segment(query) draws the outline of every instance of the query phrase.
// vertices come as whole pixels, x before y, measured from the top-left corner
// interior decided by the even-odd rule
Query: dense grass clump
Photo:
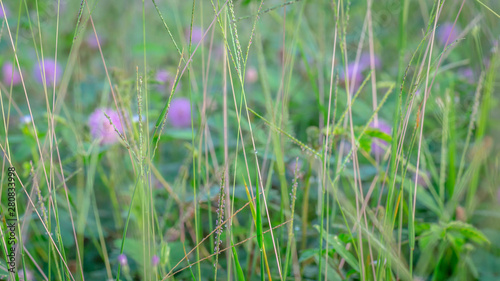
[[[498,104],[500,19],[500,2],[493,0],[384,0],[380,1],[242,0],[193,1],[151,0],[136,1],[0,0],[0,86],[2,175],[0,179],[1,249],[0,280],[500,280],[500,132]]]

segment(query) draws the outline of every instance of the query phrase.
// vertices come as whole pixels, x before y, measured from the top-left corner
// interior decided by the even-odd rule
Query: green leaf
[[[371,128],[367,128],[366,132],[365,130],[365,135],[367,135],[373,138],[377,138],[385,141],[389,143],[392,141],[392,137],[389,135],[383,132],[378,129]]]
[[[344,258],[349,265],[358,272],[359,272],[359,265],[358,261],[354,256],[352,253],[347,250],[346,249],[346,244],[341,241],[338,236],[334,236],[330,234],[329,234],[324,238],[342,258]],[[319,231],[320,231],[319,227],[320,226],[316,225],[314,227]],[[323,232],[326,233],[326,231]]]
[[[359,141],[359,146],[360,148],[368,153],[372,152],[371,151],[371,147],[372,139],[369,135],[368,137],[366,134],[362,136]]]
[[[307,249],[302,252],[299,259],[299,263],[300,263],[318,255],[318,249],[316,248],[312,249]]]
[[[237,280],[240,281],[245,281],[245,279],[244,274],[239,261],[238,256],[236,249],[232,240],[231,241],[231,246],[234,258],[236,270],[237,276]]]
[[[160,259],[160,264],[163,266],[167,265],[168,261],[169,263],[170,255],[170,247],[166,243],[161,246]]]
[[[260,249],[262,250],[263,248],[263,235],[262,222],[262,218],[260,202],[260,196],[258,187],[258,183],[257,181],[256,198],[256,222],[257,238],[258,244]]]

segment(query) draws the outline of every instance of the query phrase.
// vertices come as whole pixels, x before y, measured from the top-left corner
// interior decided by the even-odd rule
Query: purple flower
[[[96,37],[94,33],[90,33],[86,38],[85,41],[87,45],[90,49],[98,49],[99,47],[99,43],[102,47],[103,42],[104,42],[102,38],[98,35],[96,40]]]
[[[102,109],[97,109],[89,116],[89,120],[88,122],[90,129],[91,134],[94,139],[100,139],[100,144],[112,144],[117,142],[120,137],[115,130],[115,126],[120,133],[123,133],[123,130],[118,113],[110,108],[100,108]],[[113,124],[110,124],[109,119],[103,114],[106,113],[110,118]]]
[[[201,42],[203,38],[204,32],[202,28],[194,25],[192,31],[191,44],[195,47]],[[190,32],[191,34],[190,28],[187,28],[185,31],[185,35],[184,33],[187,42],[189,43],[190,41]]]
[[[158,91],[163,92],[166,88],[168,89],[168,93],[169,95],[175,82],[175,76],[173,76],[169,71],[162,69],[164,70],[159,70],[156,74],[155,79],[160,83],[162,83],[157,86]],[[179,81],[177,88],[180,88],[181,85]]]
[[[442,45],[445,46],[450,44],[457,40],[460,33],[458,26],[453,26],[453,23],[449,22],[446,22],[441,25],[437,30],[437,34],[436,34],[438,42]]]
[[[250,67],[246,70],[245,75],[245,82],[247,82],[251,84],[255,83],[258,79],[258,73],[256,68],[254,67]]]
[[[472,84],[473,82],[474,84],[474,73],[472,69],[473,68],[468,67],[467,68],[463,68],[459,70],[458,69],[458,74],[462,77],[468,82]]]
[[[172,75],[166,70],[159,70],[156,74],[156,76],[155,77],[158,82],[166,83],[167,82],[171,82],[172,79]]]
[[[158,256],[156,255],[154,255],[151,260],[152,267],[153,265],[154,267],[158,265],[160,260]]]
[[[8,9],[4,4],[5,12],[4,11],[1,7],[0,5],[0,18],[2,19],[9,16],[9,14],[10,14]]]
[[[190,127],[191,123],[191,105],[189,100],[185,98],[176,98],[172,99],[167,117],[173,127],[179,128],[183,128]]]
[[[358,66],[361,70],[362,71],[369,69],[370,69],[371,65],[370,53],[362,53],[359,59],[359,64]],[[376,55],[374,53],[374,67],[377,68],[377,69],[381,67],[381,62],[380,58]]]
[[[2,69],[3,79],[4,84],[9,85],[10,85],[12,81],[12,85],[16,85],[20,83],[21,81],[21,77],[19,72],[17,68],[14,68],[13,64],[9,62],[8,62],[3,65]]]
[[[347,78],[349,81],[350,93],[353,94],[356,92],[361,85],[364,79],[364,77],[362,73],[366,70],[370,69],[371,65],[370,53],[363,53],[360,57],[358,63],[354,61],[348,64],[347,69]],[[378,56],[374,55],[374,68],[381,68],[381,61]],[[340,77],[339,77],[341,84],[345,85],[345,70],[341,69],[340,73]]]
[[[121,266],[127,266],[128,264],[128,260],[125,254],[122,254],[118,255],[117,259]]]
[[[36,65],[34,69],[34,74],[35,78],[39,83],[43,84],[43,77],[45,76],[45,79],[46,85],[54,86],[54,79],[55,81],[55,85],[57,85],[58,84],[63,72],[62,73],[62,68],[59,63],[55,64],[57,63],[52,59],[48,58],[49,59],[44,59],[43,64],[44,65],[38,64]],[[45,75],[41,75],[44,73],[45,73]]]
[[[353,94],[354,93],[356,92],[361,85],[364,79],[362,73],[363,69],[360,67],[359,62],[356,66],[354,62],[353,63],[349,63],[347,67],[347,78],[344,69],[341,69],[339,77],[341,84],[345,85],[345,78],[349,79],[348,80],[349,86],[349,93]]]
[[[380,139],[373,139],[372,141],[371,148],[371,152],[375,155],[380,157],[384,154],[389,144],[385,141]],[[377,129],[382,132],[386,134],[390,135],[392,130],[391,126],[384,121],[379,119],[377,124],[376,125],[374,120],[370,125],[371,128]]]

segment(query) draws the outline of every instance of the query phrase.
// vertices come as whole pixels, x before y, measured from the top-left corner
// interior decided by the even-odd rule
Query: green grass
[[[13,64],[13,70],[2,70],[0,86],[2,175],[0,179],[1,248],[0,279],[23,280],[21,276],[33,276],[31,280],[496,280],[500,272],[499,237],[500,185],[499,166],[498,81],[500,4],[495,1],[432,0],[336,1],[291,0],[131,1],[0,0],[0,8],[9,10],[0,27],[0,65]],[[8,219],[16,217],[16,264],[14,273],[7,272],[10,249]],[[8,167],[16,168],[15,216],[9,214]],[[98,108],[111,108],[102,113],[103,138],[99,140],[89,116]],[[46,61],[56,60],[62,74],[56,79]],[[41,83],[36,79],[35,68],[52,80]],[[457,32],[448,38],[443,30],[449,24]],[[169,70],[168,82],[156,76],[162,70]],[[179,99],[189,99],[189,108],[179,107]],[[390,124],[377,129],[370,124]],[[359,77],[343,75],[358,71]],[[20,70],[19,77],[8,78]]]

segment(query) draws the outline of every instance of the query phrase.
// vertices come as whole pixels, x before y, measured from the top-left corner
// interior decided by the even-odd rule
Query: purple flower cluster
[[[111,144],[117,143],[120,137],[115,130],[115,127],[122,135],[123,129],[122,125],[120,121],[119,114],[115,111],[106,107],[101,109],[97,109],[89,116],[89,120],[88,122],[90,129],[91,134],[94,139],[98,139],[102,145]],[[110,123],[108,119],[104,114],[105,112],[111,120],[112,124]]]
[[[12,63],[8,62],[2,66],[3,83],[6,85],[10,85],[12,82],[12,85],[16,85],[20,83],[21,81],[21,76],[18,70]]]
[[[9,14],[10,14],[8,9],[6,9],[8,8],[4,6],[5,10],[5,13],[4,11],[1,7],[0,5],[0,19],[2,19],[9,16]]]
[[[151,260],[151,263],[153,267],[157,266],[159,264],[160,260],[158,256],[156,255],[154,255]]]
[[[48,86],[53,86],[57,85],[60,81],[63,72],[60,64],[55,62],[55,60],[49,58],[45,58],[42,64],[36,65],[33,71],[35,79],[41,84],[45,83]]]
[[[475,82],[474,79],[474,72],[472,68],[471,67],[467,67],[458,70],[458,74],[465,80],[469,83],[471,83],[471,84]]]
[[[167,91],[167,94],[170,94],[175,82],[175,76],[173,75],[168,71],[164,69],[162,69],[157,72],[155,77],[156,81],[160,83],[157,87],[158,91],[161,92]],[[178,89],[179,89],[181,85],[179,81],[177,88]]]
[[[245,82],[247,82],[251,84],[255,83],[258,79],[258,72],[256,68],[252,66],[248,68],[245,73]]]
[[[358,90],[362,83],[364,79],[363,73],[370,68],[371,64],[370,53],[363,53],[360,57],[358,62],[352,62],[347,65],[347,72],[343,69],[341,69],[339,77],[341,84],[345,85],[345,79],[347,78],[349,82],[349,91],[352,95]],[[374,64],[375,68],[381,68],[381,61],[379,57],[375,55],[374,58]]]
[[[379,157],[383,155],[388,147],[388,143],[386,141],[379,139],[374,139],[373,141],[372,139],[371,150],[372,154]],[[390,135],[392,131],[392,129],[390,125],[384,121],[379,119],[377,125],[375,121],[369,124],[371,128],[377,129],[386,134]]]
[[[123,266],[127,266],[128,264],[128,260],[126,255],[125,254],[122,254],[118,255],[117,259],[120,265]]]
[[[99,47],[99,43],[102,47],[103,42],[104,42],[102,38],[98,35],[96,40],[96,37],[94,33],[91,33],[85,38],[85,42],[87,46],[91,49],[98,49]]]
[[[192,46],[196,47],[203,39],[203,37],[204,33],[202,28],[198,26],[193,26],[192,32],[191,41]],[[191,34],[190,28],[187,28],[184,33],[184,35],[187,43],[188,42],[189,44],[190,38],[190,32]]]
[[[442,25],[438,27],[436,35],[436,38],[441,45],[446,46],[452,43],[457,40],[460,33],[460,30],[458,26],[454,26],[454,24],[450,22],[447,22],[442,24]]]
[[[191,126],[191,105],[189,99],[183,98],[176,98],[172,99],[168,113],[167,118],[174,128],[186,128]]]

